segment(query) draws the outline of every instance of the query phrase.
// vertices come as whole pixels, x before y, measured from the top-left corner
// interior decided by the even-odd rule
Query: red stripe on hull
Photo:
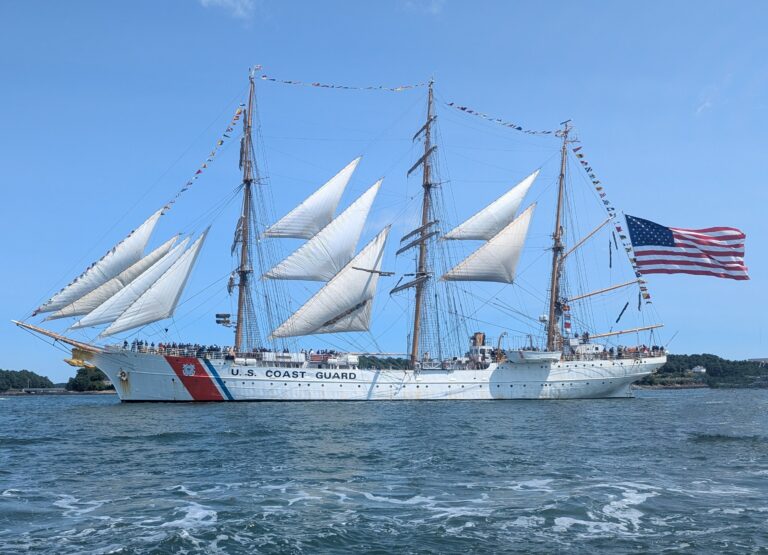
[[[191,357],[165,356],[165,358],[189,393],[195,401],[220,401],[224,400],[221,394],[213,381],[197,358]]]

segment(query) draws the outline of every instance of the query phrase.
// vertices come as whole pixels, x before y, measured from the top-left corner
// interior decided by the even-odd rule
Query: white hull
[[[460,400],[616,398],[631,397],[631,384],[661,367],[667,361],[665,356],[630,359],[605,359],[558,362],[493,363],[486,369],[436,370],[426,369],[418,371],[390,369],[320,368],[308,364],[291,367],[237,364],[228,360],[170,356],[126,351],[104,351],[93,355],[92,362],[110,377],[122,401],[352,401],[375,400]]]

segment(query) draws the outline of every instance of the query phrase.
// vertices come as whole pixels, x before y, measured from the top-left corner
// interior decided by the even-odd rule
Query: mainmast
[[[562,268],[564,246],[563,239],[562,215],[564,196],[568,138],[571,127],[568,120],[562,124],[564,129],[557,134],[562,138],[561,159],[557,204],[555,219],[555,227],[553,235],[552,260],[552,265],[550,287],[550,298],[547,322],[547,351],[553,351],[562,347],[557,326],[558,316],[560,309],[560,280]]]
[[[252,137],[252,130],[255,90],[254,73],[249,74],[249,97],[244,120],[244,135],[241,143],[240,164],[243,171],[243,198],[241,215],[237,233],[241,244],[239,265],[236,271],[239,277],[238,288],[238,308],[235,332],[235,352],[240,353],[253,347],[250,343],[250,329],[252,325],[253,309],[250,287],[250,280],[253,270],[250,258],[250,252],[252,201],[252,187],[254,180]]]
[[[433,149],[431,142],[431,127],[433,120],[433,81],[430,80],[428,88],[428,105],[426,122],[422,129],[424,133],[424,153],[420,161],[423,165],[422,178],[423,193],[422,206],[422,214],[419,238],[419,251],[415,284],[415,301],[410,362],[411,367],[415,369],[419,354],[419,349],[423,298],[424,288],[426,284],[427,270],[427,240],[430,234],[429,230],[430,224],[429,216],[431,204],[431,156]]]

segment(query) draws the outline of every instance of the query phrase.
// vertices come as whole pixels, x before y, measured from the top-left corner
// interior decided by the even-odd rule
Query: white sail
[[[382,182],[380,179],[337,217],[307,242],[272,269],[265,273],[264,277],[274,279],[328,281],[342,269],[352,258],[370,210]]]
[[[372,303],[375,293],[382,261],[384,246],[390,229],[389,225],[371,241],[332,279],[285,322],[272,333],[273,338],[337,332],[364,331],[369,330]]]
[[[69,305],[48,316],[45,320],[50,320],[87,314],[95,309],[130,283],[169,252],[178,237],[176,235],[115,277]]]
[[[181,257],[189,241],[188,237],[173,248],[165,255],[126,287],[111,297],[87,315],[71,326],[72,329],[87,327],[112,322],[116,319],[148,289]]]
[[[133,231],[99,260],[86,269],[83,273],[36,310],[33,314],[55,311],[67,306],[116,276],[140,259],[157,222],[163,210],[158,210],[146,220],[143,224]]]
[[[350,163],[294,209],[265,231],[265,236],[272,237],[310,239],[326,226],[331,221],[343,193],[353,173],[362,158],[358,157]]]
[[[104,337],[135,328],[170,317],[174,312],[204,242],[208,229],[206,229],[190,248],[184,252],[166,272],[106,329],[99,336]]]
[[[464,240],[488,240],[493,237],[513,220],[525,196],[541,170],[536,170],[495,201],[443,236],[443,239]]]
[[[531,205],[512,222],[451,270],[442,276],[442,280],[457,281],[486,281],[506,283],[512,283],[514,279],[516,266],[523,248],[526,236],[535,205]]]

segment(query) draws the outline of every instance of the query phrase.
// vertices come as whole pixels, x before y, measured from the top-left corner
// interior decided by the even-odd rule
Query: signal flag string
[[[187,191],[204,172],[214,160],[216,155],[221,148],[232,136],[234,129],[241,118],[244,111],[245,104],[241,103],[236,110],[231,120],[225,130],[216,142],[214,147],[205,160],[198,168],[193,175],[176,194],[173,198],[164,205],[162,215],[167,212],[183,193]]]

